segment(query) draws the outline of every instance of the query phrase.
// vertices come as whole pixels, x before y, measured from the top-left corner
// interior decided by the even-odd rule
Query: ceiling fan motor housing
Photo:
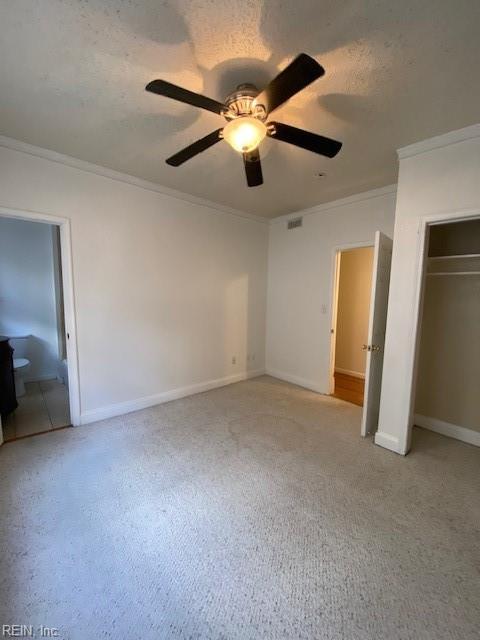
[[[226,98],[225,103],[228,108],[223,115],[228,120],[243,116],[252,116],[264,121],[267,115],[264,105],[255,105],[255,99],[260,92],[254,84],[246,83],[237,86],[236,90]]]

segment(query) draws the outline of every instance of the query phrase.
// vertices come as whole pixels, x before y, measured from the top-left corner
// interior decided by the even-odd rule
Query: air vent
[[[287,229],[290,230],[299,227],[301,227],[303,223],[303,219],[302,217],[298,217],[298,218],[288,220],[287,225]]]

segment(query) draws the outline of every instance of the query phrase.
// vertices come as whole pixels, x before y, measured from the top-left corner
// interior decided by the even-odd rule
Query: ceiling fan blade
[[[254,187],[263,184],[263,178],[260,157],[259,153],[258,148],[248,153],[244,153],[243,156],[244,163],[248,187]]]
[[[212,132],[203,138],[200,139],[183,149],[167,159],[166,163],[172,166],[177,167],[198,154],[204,151],[218,142],[222,139],[220,135],[222,128],[220,128]]]
[[[150,82],[146,87],[147,91],[173,99],[193,106],[211,111],[220,115],[226,109],[224,105],[217,101],[212,99],[190,91],[183,88],[160,79],[157,79]]]
[[[260,94],[255,99],[255,104],[263,104],[268,114],[285,102],[294,95],[325,73],[324,69],[316,60],[304,53],[301,53],[282,71],[278,74]]]
[[[281,123],[276,122],[272,122],[267,125],[273,125],[273,129],[268,131],[268,135],[273,138],[277,139],[327,157],[332,158],[339,152],[342,146],[341,142],[301,129]]]

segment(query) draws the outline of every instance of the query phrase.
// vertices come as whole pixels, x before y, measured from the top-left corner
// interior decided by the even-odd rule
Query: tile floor
[[[57,380],[49,380],[45,381],[26,383],[26,394],[18,399],[19,407],[3,421],[3,436],[5,441],[65,426],[70,424],[68,391],[64,384]]]

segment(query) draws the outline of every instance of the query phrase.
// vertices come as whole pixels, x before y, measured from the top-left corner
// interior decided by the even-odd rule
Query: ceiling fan
[[[267,136],[305,149],[318,154],[332,158],[339,152],[342,146],[341,142],[279,122],[267,121],[268,116],[286,101],[325,73],[324,69],[316,60],[302,52],[260,92],[253,84],[242,84],[222,103],[159,79],[151,81],[146,87],[147,91],[214,112],[226,119],[227,124],[188,146],[167,159],[167,164],[176,167],[209,148],[221,140],[225,140],[237,151],[243,154],[248,187],[261,185],[263,181],[259,149],[260,142]]]

